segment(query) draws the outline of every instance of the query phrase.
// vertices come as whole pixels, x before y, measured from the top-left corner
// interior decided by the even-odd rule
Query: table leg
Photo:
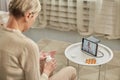
[[[99,65],[99,71],[98,76],[98,80],[100,80],[100,77],[101,65]]]
[[[80,80],[80,65],[78,63],[78,80]]]
[[[105,64],[104,76],[104,80],[106,79],[106,70],[107,64]]]
[[[98,80],[101,80],[101,66],[103,65],[99,65],[99,69]],[[104,68],[105,68],[103,72],[104,72],[104,77],[103,75],[102,80],[105,80],[106,76],[106,65],[105,63]]]

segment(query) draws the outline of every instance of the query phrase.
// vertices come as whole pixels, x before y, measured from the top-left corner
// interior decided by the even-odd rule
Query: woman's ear
[[[28,12],[25,12],[24,17],[25,17],[25,21],[28,22],[33,16],[33,15],[30,11],[26,11]]]

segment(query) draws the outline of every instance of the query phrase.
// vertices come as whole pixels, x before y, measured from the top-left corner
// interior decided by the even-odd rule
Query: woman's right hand
[[[44,68],[44,69],[43,73],[47,74],[49,76],[56,68],[56,60],[54,58],[50,61],[45,63]]]

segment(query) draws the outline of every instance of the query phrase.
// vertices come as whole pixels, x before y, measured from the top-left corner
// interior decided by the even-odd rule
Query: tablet
[[[82,41],[82,45],[81,50],[88,53],[89,54],[94,55],[92,56],[97,56],[98,44],[99,43],[96,43],[85,38],[83,38]]]

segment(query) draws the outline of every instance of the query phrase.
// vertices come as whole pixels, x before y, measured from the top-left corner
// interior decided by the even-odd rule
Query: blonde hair
[[[19,17],[24,16],[24,13],[29,10],[33,13],[38,13],[41,9],[40,1],[38,0],[11,0],[9,4],[9,10],[10,14],[11,14],[16,17]]]

